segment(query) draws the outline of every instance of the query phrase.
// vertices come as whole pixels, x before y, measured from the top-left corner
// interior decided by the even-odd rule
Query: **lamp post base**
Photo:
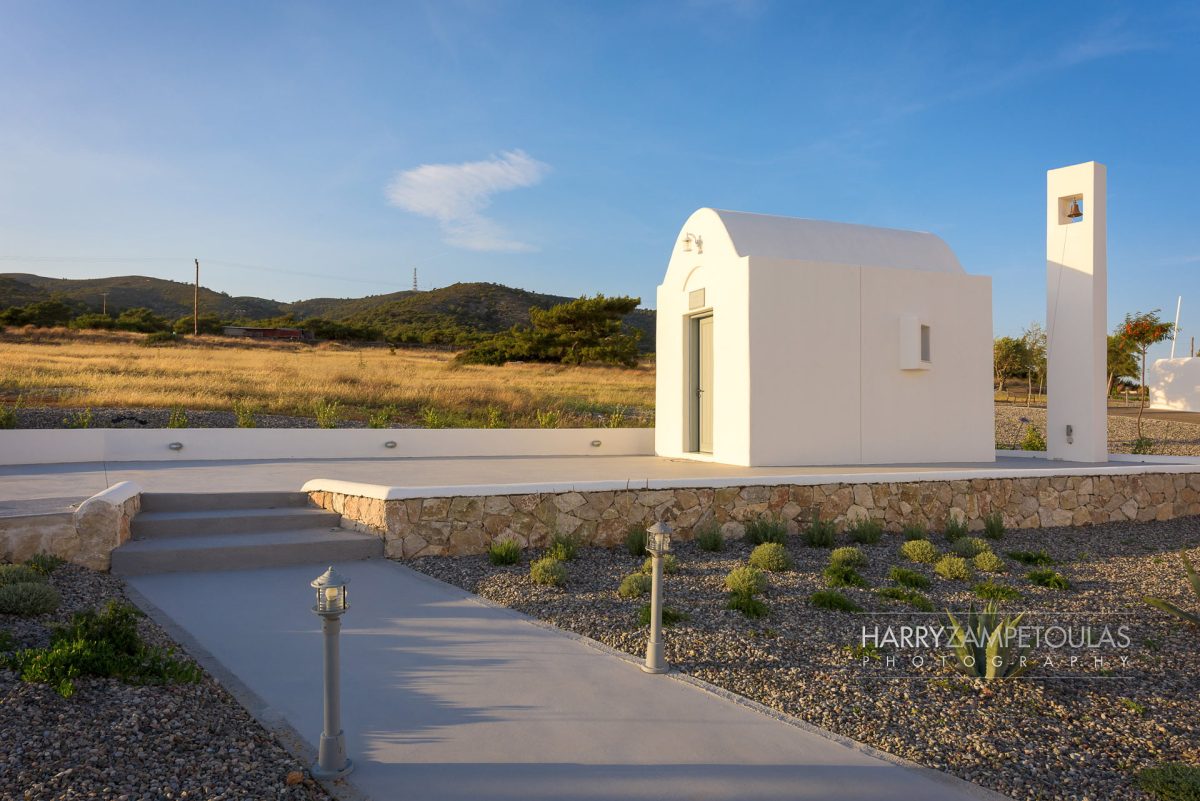
[[[670,668],[669,663],[664,662],[657,666],[654,666],[643,664],[640,667],[643,672],[651,674],[663,674],[669,672]]]
[[[352,761],[347,759],[344,766],[339,770],[328,771],[321,768],[318,762],[310,768],[310,772],[314,778],[322,780],[333,780],[342,778],[351,773],[354,766]]]

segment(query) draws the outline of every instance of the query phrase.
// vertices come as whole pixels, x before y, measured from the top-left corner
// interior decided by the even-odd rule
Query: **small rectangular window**
[[[921,361],[927,363],[931,361],[930,354],[930,326],[926,325],[921,325],[920,330],[920,345]]]

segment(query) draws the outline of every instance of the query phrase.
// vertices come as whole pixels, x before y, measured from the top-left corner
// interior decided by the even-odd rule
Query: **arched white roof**
[[[941,238],[931,233],[714,209],[702,209],[692,216],[707,212],[718,216],[737,255],[904,269],[951,273],[965,273],[952,250]]]

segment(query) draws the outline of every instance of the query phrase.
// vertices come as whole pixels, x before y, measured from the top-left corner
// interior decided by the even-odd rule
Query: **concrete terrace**
[[[121,481],[132,481],[148,492],[229,492],[296,491],[311,481],[373,485],[382,497],[394,498],[592,490],[676,488],[681,487],[940,480],[1057,475],[1200,471],[1200,460],[1168,457],[1113,457],[1106,463],[1075,463],[1003,453],[994,463],[979,463],[746,468],[701,461],[644,456],[483,457],[114,462],[0,466],[0,516],[42,514],[65,508]]]

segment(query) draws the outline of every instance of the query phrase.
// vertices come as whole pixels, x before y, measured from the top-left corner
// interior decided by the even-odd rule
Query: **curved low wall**
[[[341,458],[638,455],[653,455],[653,428],[628,428],[620,429],[128,429],[27,429],[0,431],[0,465],[99,462],[289,459],[336,459]]]

